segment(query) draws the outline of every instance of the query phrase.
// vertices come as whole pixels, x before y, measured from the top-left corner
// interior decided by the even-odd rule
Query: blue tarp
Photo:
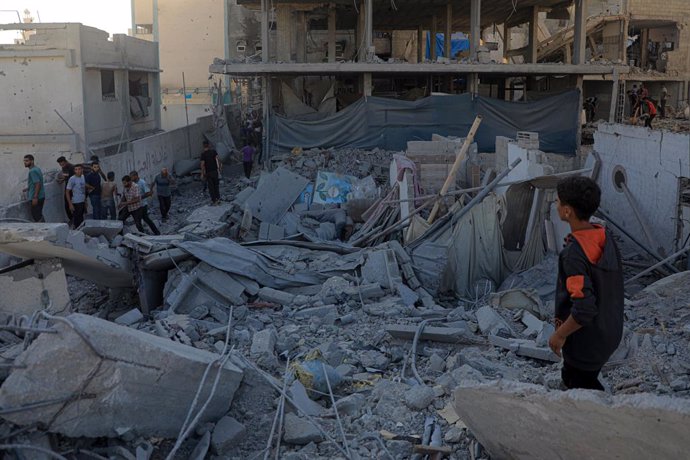
[[[575,89],[563,93],[536,101],[524,102],[509,102],[467,94],[428,97],[414,101],[406,101],[376,97],[363,98],[330,117],[316,121],[300,121],[276,115],[271,117],[271,136],[272,152],[289,152],[293,147],[312,148],[353,148],[370,149],[377,148],[402,151],[409,140],[431,140],[432,134],[465,137],[476,115],[481,114],[483,119],[475,139],[481,152],[494,152],[496,136],[516,137],[517,130],[539,132],[541,150],[555,153],[574,154],[577,147],[577,129],[579,110],[579,92]]]
[[[470,48],[470,43],[468,38],[463,33],[455,33],[451,35],[451,57],[455,57],[457,54]],[[445,37],[443,33],[436,33],[436,57],[444,57],[444,43]],[[431,59],[430,47],[431,45],[431,32],[426,32],[426,49],[425,53],[426,59]]]

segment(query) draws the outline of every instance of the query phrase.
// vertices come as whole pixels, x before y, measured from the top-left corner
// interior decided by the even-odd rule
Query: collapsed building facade
[[[690,446],[690,356],[688,318],[688,199],[690,135],[615,123],[598,123],[590,146],[582,145],[581,109],[589,78],[620,83],[631,67],[620,62],[588,62],[587,15],[594,2],[564,2],[456,1],[421,10],[417,2],[368,2],[243,4],[261,16],[261,62],[245,55],[215,61],[210,70],[248,88],[262,88],[263,156],[252,174],[240,178],[243,158],[216,119],[194,131],[198,143],[203,136],[222,154],[221,204],[211,206],[200,179],[199,158],[186,147],[190,130],[149,137],[144,150],[104,156],[107,162],[143,160],[133,167],[148,178],[161,166],[170,166],[177,177],[172,210],[165,223],[153,204],[148,208],[164,234],[147,236],[126,222],[90,220],[73,230],[61,215],[41,224],[0,222],[0,286],[1,428],[8,441],[0,449],[16,457],[194,458],[484,458],[683,457]],[[612,231],[621,248],[625,275],[625,327],[621,343],[600,374],[605,391],[563,390],[560,374],[561,359],[550,350],[558,255],[570,230],[556,212],[556,183],[569,175],[592,177],[603,191],[597,220]],[[572,63],[539,63],[539,45],[564,16],[574,17]],[[401,41],[421,37],[430,28],[428,58],[409,40],[402,55],[415,62],[381,62],[388,41],[394,60]],[[511,37],[494,51],[488,28]],[[445,34],[435,34],[441,17],[448,21]],[[171,155],[154,155],[162,141]]]

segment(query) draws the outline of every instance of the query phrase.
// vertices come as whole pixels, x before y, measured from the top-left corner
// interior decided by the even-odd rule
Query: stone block
[[[246,302],[243,296],[244,286],[233,278],[232,276],[201,261],[188,275],[183,276],[181,280],[167,296],[165,300],[174,313],[188,313],[200,304],[213,303],[226,307],[230,305],[241,305]]]
[[[211,439],[211,445],[216,453],[221,454],[231,449],[244,439],[246,435],[246,427],[235,419],[233,417],[225,416],[220,419],[214,427]]]
[[[256,190],[252,195],[247,198],[245,204],[251,211],[253,216],[264,222],[275,224],[279,222],[282,217],[297,199],[308,183],[307,179],[290,171],[283,167],[279,167],[268,176],[262,175]]]
[[[259,288],[258,297],[262,300],[268,302],[275,303],[279,305],[291,305],[295,298],[295,295],[282,291],[267,287]]]
[[[610,396],[603,392],[587,390],[550,391],[541,386],[503,380],[484,384],[469,383],[463,384],[454,392],[454,405],[456,412],[493,458],[531,459],[542,460],[557,458],[568,460],[606,457],[608,453],[615,453],[616,458],[686,458],[690,435],[690,403],[687,399],[641,393],[633,395]]]
[[[138,308],[135,308],[122,315],[115,319],[115,323],[120,325],[129,326],[138,322],[144,319],[144,316]]]
[[[272,329],[266,329],[255,334],[253,338],[250,351],[250,355],[257,358],[268,355],[273,355],[277,339],[276,332]]]
[[[514,333],[506,321],[490,306],[483,306],[476,311],[476,316],[479,328],[484,335],[491,335],[514,336]]]
[[[259,239],[262,240],[272,241],[273,240],[282,240],[285,235],[285,231],[284,227],[277,225],[272,224],[265,222],[261,222],[259,230]]]
[[[312,442],[319,443],[324,439],[318,429],[307,420],[303,419],[292,413],[285,414],[283,441],[289,444],[302,445],[306,445]]]
[[[436,396],[434,391],[431,387],[424,385],[415,385],[404,394],[404,402],[410,409],[417,410],[424,410],[433,402]]]
[[[103,235],[111,242],[116,236],[122,232],[123,228],[123,222],[119,220],[97,220],[87,219],[81,225],[78,230],[89,236],[96,237]]]
[[[70,437],[116,437],[124,429],[142,436],[174,437],[178,434],[203,374],[209,363],[218,359],[217,355],[87,315],[73,314],[66,318],[73,326],[58,321],[52,326],[57,330],[57,334],[41,334],[15,362],[23,367],[15,369],[0,388],[0,406],[5,408],[22,406],[44,400],[61,399],[74,394],[75,398],[61,403],[3,415],[6,420],[22,426],[38,423],[48,426],[49,432],[58,432]],[[202,418],[202,422],[217,420],[229,410],[234,395],[242,380],[243,371],[228,361],[222,368],[217,390]],[[201,394],[209,394],[214,379],[207,379]]]

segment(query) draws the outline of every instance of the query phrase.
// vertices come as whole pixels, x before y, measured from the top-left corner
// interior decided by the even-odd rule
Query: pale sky
[[[126,34],[131,25],[131,0],[0,0],[0,23],[18,23],[17,13],[13,10],[18,10],[20,15],[23,19],[25,9],[28,9],[34,18],[34,22],[78,22],[107,31],[111,34],[118,33]],[[6,42],[8,32],[0,33],[0,43]]]

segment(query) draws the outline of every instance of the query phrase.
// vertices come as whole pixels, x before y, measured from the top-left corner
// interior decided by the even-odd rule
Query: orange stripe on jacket
[[[566,287],[572,299],[580,299],[585,297],[583,292],[584,286],[584,275],[575,275],[567,278],[566,283]]]

